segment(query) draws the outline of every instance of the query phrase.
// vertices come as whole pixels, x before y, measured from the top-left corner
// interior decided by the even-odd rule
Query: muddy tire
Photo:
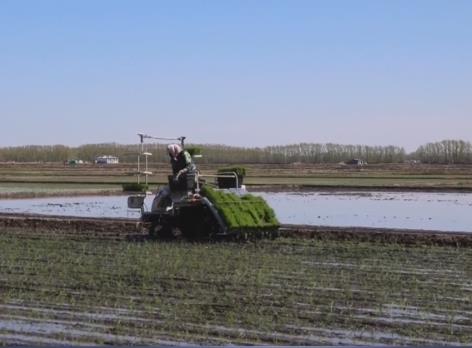
[[[275,239],[279,238],[280,236],[280,230],[278,229],[276,229],[269,232],[270,239],[274,240]]]
[[[163,224],[158,222],[153,222],[150,227],[149,230],[149,236],[151,239],[158,240],[170,240],[175,239],[171,226],[167,224]]]
[[[218,231],[218,223],[206,206],[202,206],[190,208],[181,211],[179,226],[184,237],[189,240],[199,241],[208,240],[214,240]]]

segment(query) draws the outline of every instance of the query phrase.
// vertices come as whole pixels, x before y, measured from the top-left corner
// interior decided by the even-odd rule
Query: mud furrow
[[[146,238],[146,226],[135,219],[85,218],[58,216],[45,216],[30,214],[18,214],[0,213],[0,231],[4,234],[9,234],[21,237],[40,237],[44,236],[79,239],[94,239],[129,240]],[[416,244],[421,243],[430,245],[432,244],[462,246],[472,246],[472,234],[468,233],[418,230],[402,230],[382,228],[336,227],[296,225],[283,225],[280,231],[282,236],[318,239],[373,241],[390,242],[409,244]]]

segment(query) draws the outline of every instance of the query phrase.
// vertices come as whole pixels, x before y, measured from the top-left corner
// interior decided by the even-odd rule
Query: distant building
[[[118,164],[119,162],[119,158],[114,156],[104,155],[102,156],[100,156],[96,157],[95,162],[97,164]]]
[[[344,162],[348,165],[352,165],[361,166],[367,165],[367,162],[361,159],[351,159],[351,160]]]

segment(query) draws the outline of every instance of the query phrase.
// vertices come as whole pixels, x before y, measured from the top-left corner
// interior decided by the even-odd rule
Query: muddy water
[[[382,227],[393,228],[472,232],[472,194],[468,193],[373,192],[289,192],[260,192],[255,193],[265,198],[273,208],[282,223],[335,226]],[[126,196],[96,196],[92,197],[65,197],[32,199],[0,200],[0,212],[30,213],[56,215],[96,217],[139,217],[139,211],[127,209]],[[152,197],[148,197],[145,203],[148,208],[151,204]]]

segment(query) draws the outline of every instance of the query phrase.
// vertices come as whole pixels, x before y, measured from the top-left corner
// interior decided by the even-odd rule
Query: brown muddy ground
[[[289,174],[293,173],[306,174],[311,174],[334,173],[342,170],[345,173],[386,173],[409,174],[440,175],[444,174],[451,175],[470,175],[472,170],[472,164],[415,164],[404,163],[392,164],[371,164],[361,167],[334,163],[333,164],[300,163],[287,164],[279,163],[256,164],[252,163],[240,164],[249,170],[251,174],[262,172],[272,174]],[[62,173],[66,172],[71,175],[76,174],[87,173],[92,175],[103,173],[107,175],[114,175],[118,176],[129,173],[136,169],[136,164],[131,164],[123,163],[115,165],[104,165],[86,164],[74,166],[70,166],[59,163],[24,163],[0,162],[0,173],[3,175],[14,173],[22,173],[32,175],[48,175],[52,176],[58,172]],[[229,165],[224,163],[214,164],[198,163],[199,169],[212,171],[218,168]],[[153,162],[149,165],[164,172],[168,171],[169,163],[155,163]]]
[[[386,178],[398,176],[402,177],[406,176],[428,178],[446,177],[457,178],[472,177],[472,165],[402,164],[372,164],[362,167],[340,164],[293,163],[291,164],[239,164],[247,168],[247,178],[300,177],[382,177]],[[87,164],[75,166],[66,166],[60,163],[0,163],[0,181],[9,181],[18,182],[24,180],[28,182],[39,181],[67,181],[78,182],[74,179],[87,178],[95,178],[100,182],[116,181],[120,183],[123,178],[133,178],[136,170],[136,164],[101,165]],[[170,171],[169,163],[151,163],[150,168],[154,174],[153,177],[161,179],[166,177]],[[198,168],[204,173],[215,173],[217,169],[229,165],[223,164],[198,164]]]
[[[243,164],[247,169],[247,176],[243,182],[253,191],[313,191],[320,190],[333,192],[349,190],[375,191],[426,192],[472,192],[472,165],[385,164],[371,165],[364,167],[349,166],[338,164],[318,164],[297,163],[293,164]],[[121,183],[135,182],[135,164],[126,164],[99,166],[90,164],[71,167],[56,163],[0,163],[0,198],[31,198],[55,196],[72,196],[114,194],[122,191]],[[152,163],[151,168],[153,175],[149,177],[150,191],[157,191],[159,186],[167,183],[167,176],[170,171],[168,163]],[[199,168],[202,174],[213,174],[225,164],[200,164]],[[210,183],[214,179],[207,178]]]
[[[3,235],[9,235],[32,238],[45,236],[69,238],[76,240],[84,239],[115,240],[147,240],[147,230],[150,224],[145,224],[135,219],[88,218],[55,216],[46,216],[30,214],[16,214],[0,213],[0,230]],[[426,245],[446,245],[468,247],[472,246],[472,233],[417,230],[408,230],[381,228],[348,227],[312,226],[304,225],[281,225],[280,236],[294,238],[328,240],[390,243]]]

